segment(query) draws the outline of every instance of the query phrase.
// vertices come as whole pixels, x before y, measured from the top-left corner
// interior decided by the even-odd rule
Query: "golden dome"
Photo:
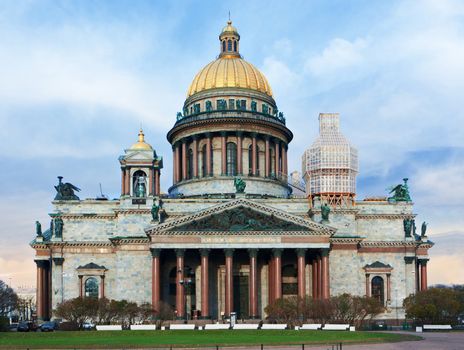
[[[188,97],[196,93],[206,90],[218,88],[242,88],[254,90],[264,93],[272,97],[272,90],[265,76],[255,67],[240,57],[226,55],[219,58],[205,66],[195,77],[188,90]]]
[[[140,129],[138,136],[138,142],[132,145],[129,149],[132,150],[153,150],[152,146],[145,142],[144,138],[144,134],[142,129]]]
[[[246,61],[240,56],[239,47],[240,36],[230,20],[229,20],[219,36],[221,47],[219,58],[205,66],[195,77],[188,90],[187,97],[199,92],[211,89],[222,88],[243,88],[258,91],[266,94],[272,97],[272,90],[265,76],[255,67]]]

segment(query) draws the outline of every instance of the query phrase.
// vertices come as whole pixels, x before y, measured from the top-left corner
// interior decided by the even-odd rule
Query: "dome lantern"
[[[219,36],[220,44],[220,57],[227,56],[233,56],[240,57],[239,48],[239,44],[240,36],[236,28],[232,26],[232,22],[230,19],[222,30]]]

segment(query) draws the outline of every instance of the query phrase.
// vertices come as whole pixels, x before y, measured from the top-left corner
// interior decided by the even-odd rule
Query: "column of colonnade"
[[[281,140],[264,135],[253,133],[247,135],[251,140],[252,153],[250,174],[253,176],[270,177],[272,173],[276,176],[286,178],[288,174],[287,159],[287,145]],[[206,176],[213,176],[213,170],[211,166],[212,145],[213,133],[206,133],[202,135],[196,135],[182,139],[173,144],[173,180],[174,184],[187,180],[191,177],[196,178],[204,176],[199,171],[199,157],[202,151],[198,146],[200,142],[204,139],[206,140]],[[227,156],[227,138],[235,135],[237,148],[237,175],[243,175],[243,149],[244,131],[238,131],[236,132],[221,132],[214,136],[220,138],[221,162],[221,167],[219,173],[226,176]],[[257,158],[258,140],[264,140],[265,146],[263,167],[259,172]],[[192,166],[193,172],[189,178],[188,169],[188,153],[191,148],[192,152]],[[270,148],[273,148],[275,160],[273,168],[272,167]]]
[[[50,272],[50,264],[48,260],[35,260],[37,268],[37,277],[36,300],[36,308],[37,318],[41,320],[48,320],[50,316],[50,283],[51,279]]]
[[[329,249],[311,250],[310,259],[307,259],[308,249],[296,248],[297,283],[298,297],[304,297],[310,294],[316,299],[327,299],[330,295],[329,272]],[[278,248],[271,251],[271,256],[268,263],[268,296],[269,304],[282,297],[282,255],[285,250]],[[258,281],[259,277],[258,268],[258,249],[248,249],[249,261],[249,274],[248,278],[249,298],[249,318],[259,318]],[[201,278],[200,276],[201,318],[211,318],[209,307],[210,298],[209,279],[209,264],[211,249],[199,249]],[[184,265],[186,249],[175,249],[176,257],[176,291],[175,304],[178,318],[185,318],[185,304]],[[225,316],[229,316],[234,310],[234,288],[233,283],[234,249],[223,248],[225,259],[225,291],[224,306]],[[161,299],[160,288],[161,284],[160,259],[161,249],[150,249],[152,256],[152,304],[154,309],[158,310]],[[305,273],[307,262],[312,268],[312,293],[306,290],[306,277]]]

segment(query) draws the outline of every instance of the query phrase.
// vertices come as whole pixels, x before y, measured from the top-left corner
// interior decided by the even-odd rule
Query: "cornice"
[[[357,213],[355,217],[356,220],[360,219],[364,219],[369,220],[369,219],[373,220],[378,219],[387,219],[394,220],[403,219],[412,219],[416,217],[416,214],[369,214]]]

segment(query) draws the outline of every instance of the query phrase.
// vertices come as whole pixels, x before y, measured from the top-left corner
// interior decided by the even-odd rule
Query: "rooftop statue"
[[[329,206],[328,207],[327,203],[326,203],[321,206],[321,213],[322,221],[324,222],[328,222],[329,220],[329,215],[331,210]]]
[[[399,184],[392,188],[389,193],[393,193],[393,196],[389,197],[387,201],[394,202],[411,202],[411,198],[409,193],[409,189],[407,184],[408,178],[403,178],[404,184]]]
[[[421,230],[421,237],[425,237],[426,236],[427,224],[425,221],[422,223]]]
[[[79,192],[81,190],[79,188],[75,186],[70,183],[63,183],[62,181],[63,177],[62,176],[58,176],[58,178],[59,182],[57,186],[54,186],[57,192],[56,196],[55,196],[54,200],[79,200],[79,197],[74,194],[74,190],[75,191]]]
[[[244,180],[240,178],[235,178],[234,181],[234,185],[236,189],[236,193],[244,193],[245,187],[246,189],[246,184]]]
[[[52,232],[56,238],[62,238],[63,229],[63,225],[64,225],[63,221],[60,216],[53,219],[54,222],[53,227],[54,225],[54,229]]]
[[[37,237],[42,237],[42,230],[41,225],[39,221],[36,221],[36,233]]]
[[[404,219],[403,222],[404,227],[405,237],[411,237],[413,225],[413,220],[409,219]]]

